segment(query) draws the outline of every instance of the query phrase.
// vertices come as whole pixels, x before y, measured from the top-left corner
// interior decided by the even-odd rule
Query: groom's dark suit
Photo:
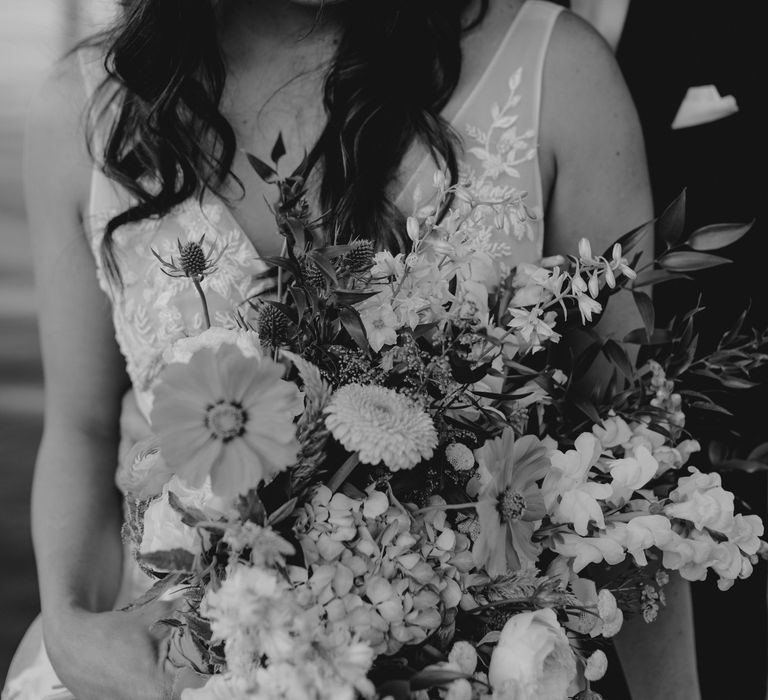
[[[768,319],[768,239],[765,214],[766,190],[766,85],[764,24],[757,20],[762,0],[733,0],[727,3],[708,0],[632,0],[616,55],[638,109],[644,131],[656,211],[660,213],[685,186],[688,192],[688,221],[693,227],[716,222],[757,220],[754,228],[742,241],[724,252],[735,260],[734,264],[697,274],[697,283],[659,285],[655,292],[659,316],[665,320],[694,303],[700,289],[706,311],[702,333],[704,342],[714,343],[751,299],[753,323],[764,325]],[[742,700],[764,700],[766,672],[766,577],[763,563],[750,580],[737,582],[731,592],[720,593],[712,582],[694,587],[698,655],[703,699],[738,697]],[[670,126],[690,86],[714,85],[721,95],[734,95],[740,110],[736,115],[676,131]],[[765,385],[730,401],[746,447],[768,440],[768,390]],[[765,518],[767,493],[765,476],[739,474],[725,477],[726,484]]]

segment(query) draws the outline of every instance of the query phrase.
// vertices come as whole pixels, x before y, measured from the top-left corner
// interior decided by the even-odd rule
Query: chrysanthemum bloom
[[[408,398],[388,388],[355,384],[347,384],[335,393],[327,409],[326,425],[334,437],[350,452],[358,452],[361,462],[374,465],[382,463],[394,471],[412,468],[423,460],[431,457],[437,442],[437,432],[429,415]]]
[[[500,437],[485,443],[476,453],[480,469],[481,489],[476,507],[481,531],[472,550],[476,563],[485,567],[490,576],[502,575],[533,563],[538,555],[538,547],[531,541],[537,521],[541,520],[546,512],[542,495],[536,481],[543,478],[550,464],[543,444],[534,436],[524,436],[515,442],[513,429],[507,427]]]
[[[196,351],[187,364],[173,363],[166,367],[155,390],[151,422],[160,442],[161,453],[171,469],[189,484],[200,487],[210,474],[212,490],[223,497],[245,493],[295,462],[299,447],[293,420],[302,408],[301,394],[295,385],[282,379],[284,367],[266,357],[246,357],[236,345],[224,344],[216,351],[206,348]]]

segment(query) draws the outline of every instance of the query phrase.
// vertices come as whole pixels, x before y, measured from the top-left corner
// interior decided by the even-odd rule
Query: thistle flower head
[[[261,309],[257,321],[257,331],[260,339],[263,346],[270,348],[276,348],[285,344],[288,339],[289,320],[285,313],[278,308],[270,304],[264,304]]]
[[[365,271],[371,268],[373,264],[374,248],[372,241],[365,239],[359,239],[352,242],[350,246],[350,250],[346,257],[346,261],[349,267],[352,271]]]
[[[177,246],[179,254],[178,261],[171,256],[168,261],[161,257],[155,250],[151,249],[153,254],[161,263],[163,272],[172,277],[186,277],[199,280],[215,271],[216,265],[225,251],[226,247],[217,253],[214,245],[209,246],[207,251],[204,244],[205,234],[197,241],[188,241],[184,244],[177,238]]]

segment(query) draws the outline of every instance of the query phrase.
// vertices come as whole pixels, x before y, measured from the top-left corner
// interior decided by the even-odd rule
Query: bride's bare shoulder
[[[24,152],[25,186],[29,206],[34,206],[38,199],[54,197],[61,206],[74,206],[80,212],[86,201],[92,167],[86,141],[86,115],[89,101],[78,53],[71,53],[54,65],[39,86],[30,104],[27,117]]]

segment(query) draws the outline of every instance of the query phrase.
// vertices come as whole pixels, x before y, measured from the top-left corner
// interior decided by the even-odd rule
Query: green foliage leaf
[[[432,688],[445,686],[457,680],[462,679],[472,680],[472,676],[461,672],[448,669],[428,669],[417,672],[410,680],[410,685],[413,690],[424,690]]]
[[[632,291],[633,298],[643,321],[648,337],[652,336],[655,326],[655,311],[653,302],[647,293],[636,291]]]
[[[688,245],[695,250],[700,251],[716,250],[730,245],[738,241],[753,227],[754,220],[748,224],[738,223],[716,224],[702,227],[692,233],[687,242]]]
[[[670,246],[675,245],[681,238],[684,230],[685,220],[686,192],[684,189],[679,196],[668,206],[659,218],[656,225],[656,230],[659,236]]]
[[[478,366],[474,363],[464,358],[457,351],[451,351],[448,356],[453,378],[461,384],[473,384],[486,376],[491,365],[490,362]]]
[[[190,573],[194,571],[195,555],[185,549],[175,548],[170,550],[142,553],[137,554],[138,560],[152,570],[173,573]]]
[[[170,491],[168,493],[169,504],[173,510],[179,514],[183,523],[190,527],[194,527],[199,523],[210,519],[204,512],[196,508],[183,505],[174,492]]]
[[[173,573],[165,576],[156,582],[140,597],[121,609],[125,611],[133,610],[147,604],[155,601],[162,597],[167,591],[183,583],[188,578],[185,573]]]
[[[334,286],[338,285],[338,282],[335,269],[330,260],[316,250],[314,250],[309,253],[307,257],[311,259],[322,273]]]
[[[282,504],[279,508],[269,515],[267,522],[268,525],[275,525],[290,517],[294,510],[298,499],[294,497]]]
[[[277,165],[280,159],[286,154],[286,150],[282,135],[282,133],[280,132],[274,145],[271,152],[270,157],[273,163]]]
[[[276,184],[279,178],[276,171],[269,165],[257,157],[249,153],[246,153],[247,160],[251,166],[263,181],[269,184]]]
[[[602,426],[603,424],[598,411],[594,403],[588,399],[583,397],[570,397],[571,402],[595,424]]]
[[[353,340],[363,351],[368,352],[370,348],[364,324],[357,310],[350,306],[346,306],[339,309],[339,318],[344,328]]]
[[[291,286],[288,291],[292,298],[296,309],[297,319],[301,319],[304,315],[308,308],[308,302],[306,292],[299,287]]]
[[[740,390],[749,389],[759,386],[759,383],[742,378],[728,375],[719,377],[719,381],[721,385],[727,388]]]
[[[676,272],[689,272],[706,269],[730,263],[733,261],[723,257],[696,251],[673,251],[666,254],[658,260],[658,264],[665,269]]]
[[[645,328],[639,328],[631,331],[622,339],[624,343],[652,346],[664,345],[670,343],[672,339],[669,331],[662,329],[655,329],[650,337]]]
[[[742,471],[749,473],[768,471],[768,464],[762,461],[743,459],[737,459],[735,458],[722,461],[717,466],[718,470]]]
[[[394,700],[409,700],[411,696],[411,688],[410,683],[406,680],[390,680],[385,682],[377,687],[377,697],[386,698],[391,698]]]
[[[377,291],[367,291],[369,292],[339,289],[333,292],[332,297],[342,305],[351,305],[360,303],[380,293]]]
[[[602,352],[605,356],[626,378],[631,380],[634,376],[634,371],[631,363],[624,349],[615,341],[609,339],[602,345]]]
[[[247,494],[239,496],[237,504],[238,513],[241,520],[250,521],[263,526],[266,521],[267,515],[264,506],[255,489],[251,489]]]
[[[632,285],[632,289],[637,289],[642,287],[655,285],[677,280],[692,280],[691,276],[681,273],[675,273],[662,269],[657,269],[653,270],[649,270],[639,275]]]
[[[286,220],[286,224],[293,238],[292,245],[303,251],[306,247],[307,243],[305,224],[295,217],[288,217]]]
[[[654,221],[648,221],[624,234],[619,238],[604,252],[603,257],[608,258],[612,257],[612,251],[615,243],[619,243],[622,248],[622,254],[625,255],[637,246],[650,232]]]

